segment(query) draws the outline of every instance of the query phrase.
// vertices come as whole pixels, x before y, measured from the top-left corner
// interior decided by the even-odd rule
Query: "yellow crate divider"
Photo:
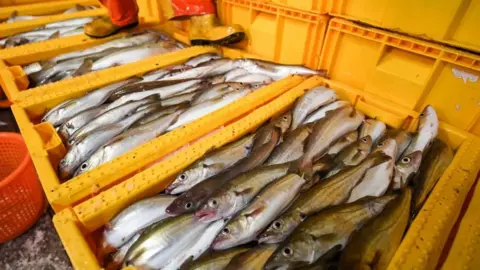
[[[480,247],[480,215],[478,215],[478,210],[480,207],[480,186],[477,184],[471,200],[465,213],[465,214],[461,220],[458,230],[454,236],[453,242],[448,251],[448,255],[443,265],[438,265],[437,269],[441,268],[445,270],[454,269],[479,269],[480,265],[480,259],[478,255],[478,251]]]
[[[4,7],[22,5],[29,4],[33,4],[41,2],[49,2],[66,1],[70,1],[68,0],[2,0],[2,2],[0,2],[0,7]]]
[[[9,23],[4,23],[0,24],[0,38],[31,30],[49,23],[66,20],[85,17],[100,16],[108,14],[106,8],[98,8],[98,9],[82,11],[77,12],[69,14],[52,15],[32,20],[25,21],[21,21]]]
[[[365,98],[379,97],[387,102],[418,112],[427,104],[433,105],[439,112],[440,120],[467,131],[480,135],[480,86],[476,82],[480,75],[480,56],[456,50],[428,42],[373,28],[360,25],[339,18],[335,18],[330,21],[318,67],[329,71],[329,76],[333,79],[366,91]]]
[[[223,22],[231,24],[240,24],[246,30],[247,40],[234,47],[245,50],[251,53],[259,55],[266,60],[288,64],[300,64],[308,67],[315,68],[318,62],[318,54],[320,53],[329,17],[325,15],[321,15],[317,13],[304,11],[279,5],[252,0],[222,0],[217,3],[219,17]]]
[[[26,5],[2,7],[0,10],[0,20],[4,20],[9,18],[13,12],[17,12],[18,16],[28,15],[37,16],[48,15],[52,15],[56,13],[60,13],[68,9],[72,8],[76,5],[92,6],[101,7],[100,1],[95,0],[77,0],[73,1],[61,1],[41,3],[35,3]]]

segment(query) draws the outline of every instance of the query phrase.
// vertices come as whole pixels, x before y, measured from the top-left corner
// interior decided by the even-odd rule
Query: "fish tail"
[[[91,71],[93,63],[94,62],[90,59],[86,59],[78,69],[74,72],[72,76],[74,77],[82,75],[87,73]]]

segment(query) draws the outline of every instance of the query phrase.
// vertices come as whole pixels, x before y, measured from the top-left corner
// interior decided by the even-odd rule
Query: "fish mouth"
[[[226,240],[227,242],[228,238],[223,236],[224,235],[218,235],[216,239],[213,241],[212,245],[211,245],[214,250],[221,250],[229,248],[228,244],[227,246],[226,244]]]
[[[217,217],[217,212],[216,210],[202,209],[195,212],[195,216],[202,222],[206,222],[215,221],[216,215]]]
[[[259,235],[257,242],[258,241],[259,244],[265,243],[266,244],[275,244],[279,242],[274,235],[270,235],[266,233]]]

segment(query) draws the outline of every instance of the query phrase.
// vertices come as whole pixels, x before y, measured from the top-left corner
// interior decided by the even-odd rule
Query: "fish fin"
[[[254,218],[262,213],[263,213],[266,208],[265,205],[262,205],[258,207],[257,208],[252,210],[251,212],[244,214],[244,215],[247,219],[252,218]]]
[[[14,10],[10,15],[8,19],[13,19],[18,16],[18,11],[16,10]]]
[[[86,10],[86,7],[80,4],[75,4],[75,7],[77,11],[81,11]]]
[[[60,31],[57,31],[55,32],[47,38],[49,39],[47,40],[58,38],[60,37]]]
[[[233,191],[236,196],[239,196],[243,194],[248,194],[252,192],[253,190],[253,188],[248,188],[238,191],[233,190],[235,191]]]
[[[183,262],[178,268],[180,270],[184,270],[189,269],[189,266],[192,265],[193,261],[194,261],[194,257],[193,256],[189,256],[191,257],[187,257],[189,258]]]
[[[83,63],[72,75],[72,77],[74,77],[82,75],[87,73],[91,70],[93,62],[91,59],[86,59]]]
[[[47,68],[49,68],[55,65],[56,63],[50,60],[44,60],[37,62],[41,65],[42,69]]]

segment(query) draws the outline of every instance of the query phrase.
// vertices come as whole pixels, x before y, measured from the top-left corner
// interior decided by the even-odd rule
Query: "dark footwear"
[[[189,33],[190,40],[192,45],[208,45],[212,44],[221,45],[227,45],[239,42],[245,38],[245,34],[243,28],[239,25],[221,25],[217,23],[216,15],[212,14],[193,16],[190,19],[191,22],[190,26]]]

